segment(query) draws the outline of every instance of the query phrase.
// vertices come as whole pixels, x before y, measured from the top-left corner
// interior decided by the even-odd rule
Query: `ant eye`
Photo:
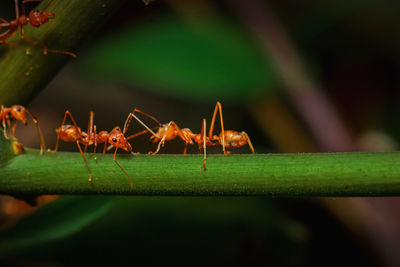
[[[34,10],[35,13],[39,13],[40,11],[36,9],[37,10]]]
[[[18,106],[17,111],[20,112],[21,110],[20,106],[19,108]]]
[[[117,139],[116,138],[112,138],[113,143],[114,142],[117,142]]]

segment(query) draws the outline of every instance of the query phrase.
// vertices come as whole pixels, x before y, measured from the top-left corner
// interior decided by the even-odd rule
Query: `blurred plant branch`
[[[50,82],[52,78],[72,57],[67,55],[51,53],[44,55],[42,49],[20,39],[19,30],[7,42],[14,46],[0,46],[0,104],[9,105],[18,103],[24,104],[34,95],[44,88],[46,84]],[[70,0],[66,1],[53,1],[46,11],[55,13],[55,19],[39,28],[35,28],[29,25],[23,28],[27,38],[37,41],[41,44],[45,42],[49,49],[61,50],[66,51],[75,52],[80,43],[88,35],[92,34],[94,30],[106,21],[106,17],[110,15],[123,1],[115,0],[90,0],[86,1],[76,0]],[[37,9],[42,10],[51,1],[47,0],[41,2]]]
[[[265,2],[257,0],[246,1],[246,2],[236,0],[229,2],[232,7],[254,33],[261,43],[265,53],[272,58],[272,60],[284,86],[296,109],[310,128],[319,146],[325,151],[354,151],[354,146],[350,136],[334,107],[326,96],[322,91],[319,84],[306,73],[305,69],[305,65],[299,52],[298,52],[273,12]]]

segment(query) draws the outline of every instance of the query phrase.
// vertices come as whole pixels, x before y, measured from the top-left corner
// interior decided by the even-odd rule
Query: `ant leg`
[[[147,113],[144,112],[140,110],[135,108],[132,113],[132,114],[139,113],[147,117],[155,122],[160,126],[161,126],[161,124],[156,118],[152,116]]]
[[[37,118],[29,111],[27,110],[28,115],[30,116],[36,127],[40,143],[40,155],[43,155],[43,153],[46,148],[45,140],[44,139],[43,134],[39,126]]]
[[[187,153],[187,147],[188,143],[185,143],[184,151],[183,154],[186,155]]]
[[[23,40],[32,44],[40,48],[43,48],[43,54],[46,55],[48,54],[48,52],[54,53],[63,54],[71,56],[75,58],[77,58],[76,54],[75,54],[71,52],[58,50],[48,49],[46,45],[43,46],[43,47],[37,42],[32,40],[25,37],[23,28],[21,25],[20,30],[20,36]]]
[[[0,35],[0,44],[6,46],[14,48],[20,48],[25,47],[15,43],[7,43],[6,40],[11,37],[16,33],[14,32],[10,33],[12,34],[4,35],[5,36],[2,41],[1,38],[2,35]],[[8,33],[9,33],[9,31],[5,32]]]
[[[133,113],[129,113],[124,125],[123,132],[125,134],[132,121],[133,118],[135,118],[140,124],[146,128],[146,130],[156,137],[159,138],[161,138],[156,134],[144,123]],[[134,112],[136,111],[135,109]],[[149,114],[148,116],[150,116]]]
[[[40,47],[39,43],[35,41],[29,39],[25,37],[24,33],[23,26],[20,26],[20,35],[21,39],[34,45]]]
[[[201,135],[203,138],[203,148],[204,156],[203,169],[206,170],[206,163],[207,159],[206,152],[206,120],[207,119],[203,118],[203,126],[201,131]]]
[[[92,173],[88,165],[87,161],[81,148],[79,144],[79,141],[76,141],[77,146],[80,152],[87,167],[89,173],[89,177],[88,181],[91,182],[92,182]]]
[[[218,101],[215,107],[214,112],[210,126],[209,135],[210,140],[212,140],[214,139],[212,135],[213,131],[213,129],[217,112],[219,110],[221,124],[222,142],[223,151],[226,156],[228,154],[225,148],[225,133],[223,124],[223,120],[221,103]]]
[[[19,9],[18,0],[14,0],[15,4],[16,19],[18,19],[20,17],[19,13]],[[25,13],[22,14],[25,15]],[[24,8],[23,11],[24,13]]]
[[[131,179],[124,169],[120,166],[120,165],[116,160],[116,154],[118,150],[118,148],[116,148],[114,154],[113,160],[125,174],[128,178],[130,183],[131,189],[132,191],[133,187],[133,183]]]
[[[8,141],[9,137],[10,136],[8,136],[6,128],[7,128],[6,125],[5,120],[2,121],[3,131],[4,136]]]
[[[64,125],[66,121],[67,116],[69,116],[69,117],[71,120],[75,127],[79,128],[76,123],[72,115],[69,110],[66,110],[64,114],[63,120],[62,123],[59,128],[61,129]],[[48,149],[48,152],[56,152],[58,150],[59,138],[60,138],[58,133],[57,135],[57,139],[55,149],[53,150]]]
[[[248,133],[243,132],[247,139],[247,143],[248,143],[251,150],[254,155],[255,153],[255,151],[248,135],[246,134]]]
[[[0,17],[0,22],[2,22],[2,24],[0,24],[0,29],[3,27],[9,27],[9,22],[6,20]],[[2,35],[4,34],[0,35],[0,38]]]
[[[48,49],[46,45],[43,49],[43,53],[46,55],[48,52],[52,53],[63,54],[68,55],[74,58],[77,58],[77,55],[76,54],[71,52],[58,50]]]
[[[103,151],[102,153],[105,154],[106,152],[108,140],[106,140],[104,144]]]
[[[14,121],[11,126],[10,128],[12,129],[10,130],[12,138],[16,141],[18,141],[18,139],[15,135],[16,125],[17,127],[17,121]]]
[[[153,155],[158,153],[160,149],[162,143],[163,144],[164,144],[168,131],[168,130],[171,125],[172,121],[170,122],[169,122],[167,126],[164,134],[160,141],[159,141],[156,151],[152,152],[150,152],[148,153]]]
[[[3,105],[1,105],[0,108],[0,117],[3,129],[3,133],[5,138],[8,139],[9,139],[9,138],[6,131],[6,121],[5,116],[6,118],[5,109]]]
[[[96,130],[97,131],[96,125],[94,125],[94,158],[96,162],[97,160],[96,152],[98,143],[97,142]]]
[[[39,43],[35,41],[29,39],[25,37],[23,27],[21,24],[20,29],[20,38],[26,42],[30,43],[38,47],[40,47]],[[26,54],[29,55],[30,55],[30,50],[28,49],[26,49]]]
[[[124,127],[124,133],[129,126],[133,118],[135,118],[146,130],[137,133],[128,137],[127,140],[131,139],[135,137],[143,134],[149,132],[158,139],[162,138],[152,131],[161,127],[161,123],[154,117],[140,110],[135,108],[128,116],[125,122]],[[155,127],[151,129],[136,116],[135,113],[139,113],[143,115],[152,120],[158,124],[158,127]]]
[[[145,129],[147,130],[144,130],[140,132],[134,134],[126,138],[128,140],[132,139],[136,137],[144,134],[149,132],[149,130]],[[160,127],[155,127],[153,128],[151,129],[153,130],[157,129]]]
[[[156,151],[152,152],[149,152],[149,154],[154,155],[158,153],[160,149],[162,143],[164,143],[164,140],[166,135],[164,135],[160,142],[158,144]]]
[[[6,43],[6,40],[14,35],[16,31],[11,31],[9,28],[8,30],[1,34],[0,35],[0,44],[7,46],[14,47],[21,47],[20,45],[16,44],[14,44]]]
[[[88,146],[91,141],[94,141],[92,140],[94,133],[94,115],[93,111],[90,111],[90,114],[88,122],[87,135],[87,143],[84,148],[84,152],[86,153],[87,149]],[[95,136],[94,137],[95,139]]]

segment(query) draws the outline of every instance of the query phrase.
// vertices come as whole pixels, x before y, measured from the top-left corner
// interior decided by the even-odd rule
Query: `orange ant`
[[[68,109],[64,115],[63,121],[60,127],[56,129],[57,137],[56,146],[54,150],[49,150],[49,152],[56,152],[58,149],[59,140],[66,142],[75,142],[83,158],[89,173],[89,182],[92,182],[92,174],[80,145],[81,144],[85,146],[85,153],[88,146],[94,145],[94,158],[97,159],[96,152],[98,144],[104,143],[103,154],[105,154],[107,146],[107,143],[116,148],[114,154],[113,160],[125,174],[128,178],[132,189],[133,185],[132,181],[129,176],[116,160],[116,154],[118,149],[122,149],[133,154],[131,145],[128,142],[124,135],[129,125],[126,122],[123,132],[118,125],[109,133],[106,131],[101,131],[97,133],[96,125],[94,125],[94,114],[91,110],[90,114],[87,132],[82,131],[80,127],[76,123],[72,115]],[[69,117],[73,124],[74,125],[65,124],[67,116]]]
[[[11,137],[17,141],[17,139],[15,135],[16,125],[19,120],[25,125],[27,125],[27,114],[31,118],[35,125],[38,133],[41,148],[40,153],[42,155],[45,148],[45,142],[41,130],[39,126],[38,121],[34,115],[24,107],[20,105],[14,105],[8,108],[1,105],[0,108],[0,120],[3,128],[3,132],[6,139],[9,139],[9,136],[7,134],[7,126],[10,126],[12,119],[15,119],[11,126]]]
[[[218,141],[219,144],[222,145],[224,154],[226,155],[230,153],[229,151],[226,151],[226,148],[238,148],[248,144],[253,154],[255,154],[255,152],[249,137],[245,131],[240,132],[231,130],[224,130],[222,111],[221,103],[218,101],[215,107],[214,112],[211,123],[208,137],[210,141]],[[213,135],[213,130],[217,112],[219,110],[221,125],[221,131],[219,135]]]
[[[193,139],[199,146],[199,154],[203,148],[204,153],[204,162],[203,167],[205,170],[206,156],[206,147],[218,145],[218,143],[212,143],[205,133],[206,131],[206,122],[203,118],[203,124],[202,129],[200,134],[194,134],[190,129],[186,128],[180,129],[178,125],[173,121],[165,124],[161,124],[156,118],[138,109],[133,109],[134,111],[128,115],[132,118],[134,118],[146,128],[146,130],[135,134],[128,137],[127,140],[131,139],[145,133],[149,132],[153,135],[149,138],[151,143],[158,143],[157,149],[153,152],[148,153],[153,155],[158,153],[161,147],[161,145],[164,146],[165,141],[176,139],[178,137],[182,139],[185,143],[184,151],[183,154],[187,154],[187,147],[189,144],[193,144]],[[139,113],[149,118],[158,124],[158,127],[151,129],[145,124],[136,116],[133,114]],[[152,131],[157,128],[157,133]]]
[[[150,132],[153,135],[149,138],[151,143],[159,142],[155,152],[148,152],[151,154],[157,154],[164,143],[166,141],[172,140],[179,137],[185,142],[184,154],[186,154],[188,144],[193,144],[193,141],[198,144],[200,153],[203,148],[204,158],[203,169],[206,169],[206,147],[211,146],[222,145],[225,156],[230,153],[226,148],[238,148],[248,144],[253,154],[255,154],[255,152],[249,137],[246,132],[239,132],[231,130],[224,130],[222,112],[222,108],[220,102],[217,102],[214,111],[208,136],[206,136],[206,119],[203,119],[201,134],[194,134],[190,129],[186,128],[180,129],[176,123],[173,120],[166,124],[161,124],[157,119],[152,116],[137,109],[135,109],[131,115],[133,117],[141,123],[146,129],[145,131],[134,135],[127,138],[128,140],[142,133]],[[135,112],[140,113],[153,120],[159,125],[157,132],[155,133],[139,119],[134,114]],[[218,110],[219,110],[221,125],[221,133],[218,135],[213,135],[213,130],[215,122],[216,116]]]
[[[178,125],[173,121],[168,122],[170,123],[163,124],[159,122],[156,118],[138,109],[133,109],[135,110],[128,115],[130,119],[134,118],[147,129],[143,131],[130,136],[127,138],[128,140],[145,133],[149,132],[153,135],[149,138],[151,143],[158,143],[157,149],[153,152],[148,153],[153,155],[158,153],[162,145],[164,146],[165,141],[173,140],[179,137],[185,142],[184,154],[188,153],[187,152],[187,144],[193,144],[192,137],[193,139],[194,135],[190,129],[186,128],[180,129]],[[158,124],[158,127],[151,129],[138,118],[134,113],[139,113],[149,118]],[[157,129],[156,133],[152,130]]]
[[[28,16],[26,16],[25,11],[25,4],[29,2],[39,2],[42,0],[23,0],[21,6],[21,16],[19,13],[19,9],[18,0],[15,0],[16,19],[9,22],[2,18],[0,18],[0,32],[4,28],[8,27],[8,30],[0,34],[0,44],[12,46],[17,46],[6,43],[6,40],[15,34],[19,28],[20,38],[36,46],[41,47],[38,42],[29,39],[25,37],[23,28],[29,24],[34,27],[39,27],[44,24],[55,19],[55,15],[54,13],[37,10],[33,10],[29,12]],[[63,51],[48,49],[44,43],[43,50],[43,54],[47,54],[49,52],[69,55],[76,58],[75,54],[67,51]],[[50,1],[48,5],[43,9],[45,9],[54,1]]]

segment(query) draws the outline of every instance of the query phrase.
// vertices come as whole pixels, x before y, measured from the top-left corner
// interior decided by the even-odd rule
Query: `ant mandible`
[[[133,154],[131,145],[127,141],[124,135],[128,126],[121,132],[120,127],[116,127],[109,133],[106,131],[101,131],[97,133],[96,125],[94,125],[94,114],[91,110],[90,114],[87,132],[82,131],[80,127],[76,123],[72,115],[68,109],[64,115],[62,123],[60,127],[56,129],[57,137],[56,145],[54,150],[49,150],[49,152],[56,152],[58,149],[59,140],[66,142],[75,142],[87,167],[89,174],[89,182],[92,182],[92,173],[89,167],[80,144],[84,145],[86,150],[88,146],[94,145],[94,158],[97,159],[96,152],[98,144],[104,143],[103,154],[105,154],[107,146],[107,143],[116,148],[114,155],[113,160],[120,168],[128,178],[132,189],[133,185],[132,181],[129,176],[116,160],[116,153],[119,148]],[[65,124],[67,116],[69,117],[73,124],[74,125]]]
[[[11,126],[11,137],[17,141],[17,139],[15,135],[16,125],[19,120],[25,125],[27,125],[27,114],[31,118],[34,123],[36,127],[39,138],[41,148],[40,153],[42,155],[46,145],[44,140],[43,135],[39,126],[38,121],[34,115],[24,107],[20,105],[14,105],[8,108],[1,105],[0,108],[0,121],[2,125],[5,138],[9,140],[9,136],[7,134],[7,126]],[[11,124],[12,119],[16,120]]]
[[[16,19],[9,22],[2,18],[0,18],[0,32],[4,28],[9,28],[4,32],[0,34],[0,44],[12,46],[17,46],[5,42],[18,31],[18,27],[20,30],[20,38],[36,46],[41,47],[41,45],[37,42],[29,39],[25,37],[23,28],[29,24],[34,27],[39,27],[44,24],[55,19],[55,14],[50,12],[43,11],[37,10],[33,10],[29,12],[28,16],[26,16],[25,11],[25,4],[29,2],[39,2],[42,0],[23,0],[21,6],[21,16],[19,13],[19,9],[18,0],[15,0]],[[44,44],[43,49],[43,53],[46,54],[49,52],[69,55],[76,58],[75,54],[67,51],[63,51],[50,49]],[[44,10],[54,1],[53,0],[48,3]]]

